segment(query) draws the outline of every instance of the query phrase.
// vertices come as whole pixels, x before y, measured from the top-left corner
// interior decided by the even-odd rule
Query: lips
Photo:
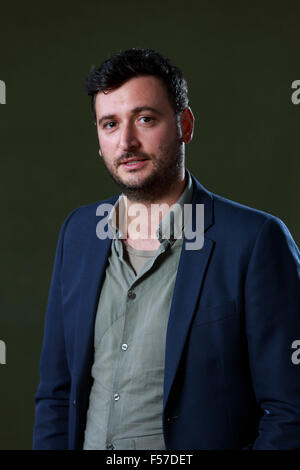
[[[132,157],[134,158],[130,158],[122,162],[122,164],[127,164],[127,163],[129,164],[134,162],[138,162],[148,160],[145,158],[136,158]]]
[[[126,162],[123,164],[128,165],[129,165],[129,166],[137,164],[145,160],[136,160],[134,161]]]
[[[121,164],[123,168],[125,168],[128,170],[133,169],[137,169],[141,168],[147,164],[145,163],[149,160],[147,158],[145,159],[132,158],[127,160]]]

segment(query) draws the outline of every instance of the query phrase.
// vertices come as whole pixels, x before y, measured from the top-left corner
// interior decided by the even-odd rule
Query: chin
[[[146,172],[142,174],[141,175],[140,169],[136,171],[132,170],[132,174],[128,175],[129,174],[123,175],[124,174],[119,175],[119,178],[122,183],[130,186],[131,184],[135,186],[138,185],[143,185],[144,182],[148,180],[149,177],[151,177],[151,172]]]

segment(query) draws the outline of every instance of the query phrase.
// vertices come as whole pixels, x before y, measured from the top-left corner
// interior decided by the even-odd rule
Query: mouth
[[[133,159],[129,159],[124,162],[121,163],[122,167],[128,169],[137,169],[142,167],[145,166],[145,165],[148,160],[149,159],[137,159],[131,158]]]

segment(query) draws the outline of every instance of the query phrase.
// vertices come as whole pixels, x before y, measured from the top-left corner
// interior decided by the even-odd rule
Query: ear
[[[99,156],[103,158],[101,151],[101,149],[99,149],[98,153],[99,151]]]
[[[192,111],[190,107],[188,107],[182,112],[181,119],[182,138],[182,142],[186,144],[190,142],[192,140],[194,127],[194,117]]]

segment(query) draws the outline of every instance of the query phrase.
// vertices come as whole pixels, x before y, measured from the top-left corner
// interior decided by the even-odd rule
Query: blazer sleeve
[[[45,319],[43,342],[40,361],[40,382],[34,398],[35,402],[35,417],[33,433],[33,449],[68,449],[68,424],[70,385],[71,382],[65,347],[62,311],[61,286],[61,268],[63,259],[64,243],[64,236],[66,228],[71,217],[77,209],[67,217],[63,224],[59,234],[53,271],[51,280]]]
[[[283,450],[300,449],[300,364],[295,364],[292,358],[294,350],[292,345],[295,340],[300,340],[300,271],[299,250],[285,224],[279,218],[271,217],[265,221],[257,237],[249,262],[245,285],[245,323],[248,345],[249,362],[256,400],[264,412],[260,420],[258,436],[251,447],[254,450],[262,449]]]

